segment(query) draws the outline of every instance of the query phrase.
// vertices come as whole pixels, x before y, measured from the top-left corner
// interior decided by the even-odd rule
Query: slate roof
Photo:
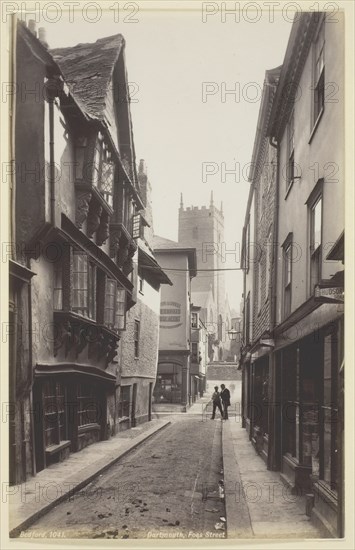
[[[179,243],[175,241],[156,235],[154,235],[153,240],[153,248],[156,249],[166,249],[168,250],[173,248],[178,249],[183,249],[184,247]]]
[[[91,118],[103,120],[106,106],[106,98],[114,67],[117,60],[125,43],[123,36],[120,33],[112,36],[101,38],[93,43],[82,43],[72,47],[50,49],[50,53],[60,68],[64,76],[71,93],[75,97],[78,104],[85,114]]]

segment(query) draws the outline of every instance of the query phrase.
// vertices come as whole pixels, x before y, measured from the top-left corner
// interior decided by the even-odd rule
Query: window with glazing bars
[[[99,403],[95,391],[95,387],[85,383],[79,383],[78,386],[77,396],[78,406],[78,427],[83,426],[95,423],[98,423],[100,416]]]
[[[121,418],[125,417],[129,417],[130,413],[130,390],[131,386],[121,386],[120,395],[120,397],[118,409],[118,417]]]
[[[314,96],[313,105],[313,123],[314,125],[324,108],[325,90],[325,22],[323,17],[314,46],[314,85],[313,92]]]
[[[62,441],[67,439],[66,415],[65,406],[65,390],[64,385],[54,380],[48,380],[43,385],[43,404],[44,408],[43,412],[44,424],[44,432],[45,446],[46,448],[58,444]]]
[[[125,326],[126,298],[126,294],[124,289],[117,286],[117,282],[111,279],[107,278],[106,281],[105,304],[104,311],[104,323],[109,329],[117,331],[118,330],[123,330]]]
[[[136,320],[134,322],[134,349],[135,357],[138,358],[139,356],[139,349],[140,329],[140,321]]]
[[[95,319],[96,315],[96,268],[89,260],[87,255],[80,251],[74,251],[73,256],[73,303],[72,307],[73,311],[91,319]]]
[[[321,253],[322,241],[322,197],[320,194],[310,207],[310,270],[311,294],[314,290],[314,286],[320,282],[321,278],[322,257]]]
[[[99,133],[96,143],[94,154],[93,183],[99,190],[106,202],[112,207],[113,203],[114,177],[114,171],[115,167],[111,158],[111,154],[107,146],[104,141],[101,133]]]

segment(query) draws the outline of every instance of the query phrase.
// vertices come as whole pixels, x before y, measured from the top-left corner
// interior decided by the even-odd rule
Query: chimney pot
[[[36,21],[32,19],[31,18],[28,22],[28,28],[33,35],[37,36],[36,29]]]
[[[38,38],[41,43],[48,49],[48,44],[46,38],[46,30],[44,27],[40,27],[38,30]]]

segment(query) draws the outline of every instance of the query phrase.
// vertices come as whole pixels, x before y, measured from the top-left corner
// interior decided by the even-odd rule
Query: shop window
[[[313,94],[313,126],[316,124],[324,109],[325,91],[325,21],[323,17],[313,48],[314,58]]]
[[[137,358],[139,357],[140,337],[140,321],[136,320],[134,322],[134,348],[135,358]]]
[[[91,319],[96,319],[96,268],[89,260],[88,256],[84,253],[80,251],[74,251],[73,258],[73,311]]]
[[[255,426],[261,428],[263,434],[268,434],[268,416],[269,412],[268,401],[268,364],[267,360],[262,360],[255,363],[253,367],[254,371],[254,384],[253,393],[254,391],[253,400],[254,404],[253,411]]]
[[[313,473],[318,474],[319,448],[319,416],[322,397],[323,357],[323,340],[318,332],[314,332],[311,336],[305,338],[300,345],[300,453],[300,461],[303,465],[311,467]]]
[[[65,407],[65,390],[64,385],[54,380],[49,380],[44,383],[43,388],[43,401],[44,409],[43,413],[44,419],[44,430],[45,448],[58,444],[62,441],[67,440],[66,414]]]
[[[289,454],[294,457],[297,457],[298,451],[296,437],[299,418],[298,380],[297,371],[297,348],[290,347],[282,352],[283,357],[282,362],[282,394],[283,398],[282,409],[282,442],[283,446],[282,450],[283,454]]]
[[[154,397],[156,402],[169,403],[181,403],[181,396],[182,378],[181,367],[178,365],[170,363],[165,364],[161,363],[158,367],[158,373],[156,384],[154,390]]]
[[[120,395],[119,405],[118,416],[120,418],[129,418],[130,414],[130,392],[131,386],[121,386]]]
[[[337,438],[338,416],[337,399],[338,381],[338,356],[337,333],[333,332],[325,336],[324,341],[323,391],[323,401],[321,409],[322,424],[321,437],[322,448],[320,454],[320,479],[324,480],[330,487],[335,492],[338,486],[337,449]]]
[[[99,404],[97,400],[96,392],[94,387],[88,384],[80,383],[78,386],[77,398],[78,404],[78,427],[80,427],[100,422],[99,421],[100,415]]]

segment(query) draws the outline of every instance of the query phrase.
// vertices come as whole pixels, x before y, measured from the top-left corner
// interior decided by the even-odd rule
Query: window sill
[[[113,216],[114,212],[112,207],[109,204],[104,197],[102,193],[96,185],[92,183],[87,183],[82,180],[76,180],[75,184],[75,188],[79,190],[83,190],[90,191],[101,205],[104,209],[109,215],[109,216]]]
[[[76,321],[80,323],[80,322],[96,327],[100,328],[109,335],[118,339],[120,330],[125,330],[124,328],[115,330],[103,324],[98,323],[97,321],[90,318],[77,313],[71,310],[54,310],[54,316],[57,318],[69,319],[74,322]]]
[[[337,509],[337,505],[338,499],[337,492],[331,489],[329,483],[323,480],[319,479],[317,479],[317,480],[313,482],[318,492],[318,497],[320,497],[331,506],[332,506],[335,511]]]
[[[90,424],[89,424],[81,426],[78,427],[78,433],[79,435],[87,432],[96,430],[100,430],[100,425],[97,423],[92,423]]]
[[[323,115],[324,111],[324,106],[323,106],[315,122],[310,135],[308,142],[308,144],[310,144],[316,131],[320,121]]]
[[[46,447],[45,451],[46,455],[51,456],[63,450],[71,445],[71,441],[69,440],[65,440],[67,441],[62,441],[61,443],[47,447]]]
[[[122,423],[126,422],[130,420],[129,416],[123,416],[125,417],[120,417],[118,418],[118,422],[119,424]]]

